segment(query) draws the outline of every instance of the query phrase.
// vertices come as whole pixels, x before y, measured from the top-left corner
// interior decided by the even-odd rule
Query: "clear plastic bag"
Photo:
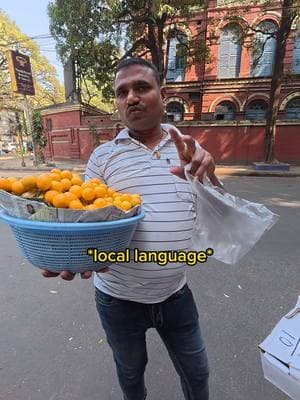
[[[196,194],[196,203],[197,215],[192,236],[192,244],[193,250],[200,251],[211,247],[215,253],[211,256],[227,264],[235,264],[248,252],[252,249],[264,233],[268,230],[278,221],[279,217],[262,204],[254,203],[230,194],[218,187],[213,186],[206,177],[201,183],[188,173],[186,167],[186,177],[192,187],[193,192]]]

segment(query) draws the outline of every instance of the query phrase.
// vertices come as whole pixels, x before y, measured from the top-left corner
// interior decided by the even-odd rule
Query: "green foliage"
[[[179,33],[181,27],[188,25],[183,20],[190,17],[199,7],[207,5],[205,0],[169,0],[168,2],[159,0],[109,0],[105,1],[93,0],[53,0],[48,7],[48,11],[50,18],[50,29],[57,42],[57,47],[61,60],[65,63],[70,56],[75,60],[77,79],[84,77],[101,92],[105,99],[111,99],[113,95],[113,89],[112,85],[114,73],[114,68],[119,60],[128,56],[140,55],[150,57],[159,70],[162,83],[166,77],[167,65],[166,45],[169,37],[171,23],[174,30]],[[201,47],[202,37],[202,32],[193,37],[189,35],[185,44],[185,52],[190,63],[195,62],[199,54],[195,49]]]
[[[47,143],[46,137],[45,137],[42,123],[42,119],[41,115],[39,111],[34,111],[32,115],[32,127],[33,131],[32,134],[32,138],[35,144],[39,146],[41,148],[45,148]]]
[[[30,57],[35,83],[36,96],[30,96],[31,107],[35,108],[64,101],[64,93],[63,88],[57,78],[57,74],[55,69],[41,53],[38,45],[21,31],[15,23],[0,9],[0,99],[8,106],[15,108],[19,107],[21,96],[13,94],[11,90],[10,78],[6,54],[7,49],[16,50]]]

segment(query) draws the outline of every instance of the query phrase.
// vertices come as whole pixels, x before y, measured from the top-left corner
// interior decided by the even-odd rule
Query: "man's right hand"
[[[69,271],[56,272],[52,272],[47,270],[43,270],[42,275],[43,276],[46,278],[50,278],[59,276],[63,279],[69,281],[73,280],[76,274]],[[80,274],[82,279],[88,279],[92,277],[93,271],[85,271]],[[108,268],[105,268],[99,271],[95,271],[98,273],[104,273],[108,271]]]

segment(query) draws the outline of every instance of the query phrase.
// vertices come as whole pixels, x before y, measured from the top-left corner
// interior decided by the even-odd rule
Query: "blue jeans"
[[[115,360],[119,382],[124,395],[124,400],[144,400],[146,396],[146,390],[144,380],[144,373],[147,362],[147,353],[145,335],[148,328],[156,328],[167,349],[180,378],[185,400],[208,400],[208,361],[200,329],[197,310],[192,293],[187,285],[163,302],[155,304],[144,304],[115,298],[100,291],[96,287],[96,304],[99,315]]]

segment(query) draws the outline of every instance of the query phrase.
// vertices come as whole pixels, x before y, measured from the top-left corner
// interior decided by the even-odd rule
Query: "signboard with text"
[[[8,58],[9,68],[11,79],[12,85],[12,89],[15,93],[19,93],[29,95],[35,95],[35,91],[31,68],[30,59],[29,57],[16,51],[10,50],[7,52]]]

